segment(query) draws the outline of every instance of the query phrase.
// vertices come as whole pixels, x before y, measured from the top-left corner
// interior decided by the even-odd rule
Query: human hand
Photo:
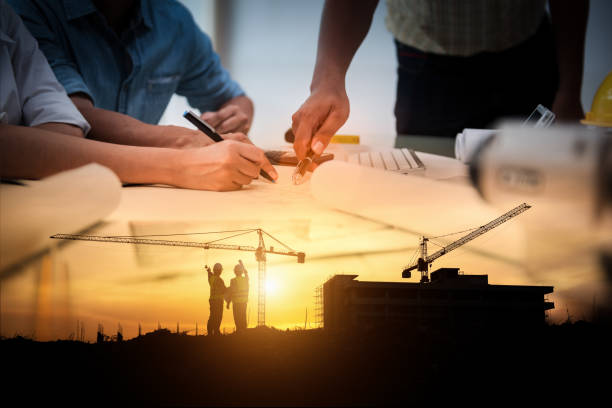
[[[250,117],[244,109],[236,104],[229,104],[214,112],[204,112],[201,116],[201,118],[211,125],[219,133],[228,133],[237,132],[248,133],[250,126]]]
[[[247,135],[243,133],[239,132],[234,132],[236,133],[225,133],[220,135],[223,139],[228,140],[233,140],[244,143],[253,144],[253,143]]]
[[[242,261],[243,260],[239,260],[239,263],[242,268],[243,273],[246,275],[248,275],[248,272],[245,267]]]
[[[172,125],[165,126],[158,126],[161,130],[158,147],[182,148],[195,148],[208,146],[215,142],[201,131]],[[252,143],[243,131],[239,130],[228,130],[226,134],[224,130],[216,129],[218,133],[225,133],[221,135],[224,139],[235,140],[246,143]],[[205,114],[201,117],[214,127],[216,126],[204,118]],[[229,105],[228,108],[235,105]],[[222,112],[224,108],[217,113]]]
[[[246,143],[254,145],[248,136],[243,133],[228,133],[220,135],[226,140],[234,140],[242,143]],[[267,157],[264,154],[264,160],[262,164],[262,168],[276,181],[278,177],[277,173]]]
[[[166,126],[160,126],[161,130],[160,144],[159,147],[166,147],[183,149],[204,147],[214,143],[209,137],[200,131],[178,126],[168,125]]]
[[[304,159],[310,148],[317,155],[321,155],[337,130],[346,122],[350,110],[348,97],[343,86],[328,86],[318,88],[312,91],[310,96],[292,116],[292,130],[295,136],[294,149],[299,160]],[[312,163],[310,170],[314,169],[316,165]]]
[[[267,161],[262,150],[251,144],[238,142],[234,140],[226,140],[203,148],[181,150],[172,168],[177,170],[173,170],[170,184],[180,187],[205,190],[222,191],[227,191],[240,189],[244,185],[250,184],[252,180],[258,177],[261,167],[274,178],[278,176],[272,165]]]
[[[163,126],[162,135],[162,140],[167,141],[160,147],[183,148],[196,148],[208,146],[215,143],[213,140],[201,131],[170,125],[168,126]],[[226,140],[234,140],[239,142],[253,144],[246,134],[239,132],[221,134],[221,137]]]

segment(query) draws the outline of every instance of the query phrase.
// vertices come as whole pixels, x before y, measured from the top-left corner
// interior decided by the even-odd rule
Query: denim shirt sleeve
[[[21,103],[22,125],[31,126],[52,122],[72,124],[81,128],[85,134],[90,130],[90,126],[70,100],[56,79],[43,54],[39,49],[36,41],[28,31],[20,19],[4,2],[0,0],[0,7],[3,29],[14,42],[12,60],[15,85],[19,101],[14,102]]]
[[[28,29],[38,42],[40,48],[44,54],[57,79],[62,85],[68,95],[81,92],[85,94],[95,103],[91,92],[85,83],[77,68],[75,63],[50,27],[52,25],[49,20],[53,17],[43,15],[39,8],[35,6],[34,2],[26,1],[19,1],[11,0],[11,4],[15,10],[20,16]]]
[[[221,64],[219,56],[214,52],[210,38],[198,28],[194,21],[189,25],[193,27],[190,33],[190,39],[191,49],[189,57],[190,63],[183,76],[177,90],[177,94],[185,96],[191,106],[198,108],[201,112],[218,110],[226,102],[245,93],[237,82],[232,79],[227,71]]]

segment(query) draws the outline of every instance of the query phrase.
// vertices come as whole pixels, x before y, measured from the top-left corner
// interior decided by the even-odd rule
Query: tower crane
[[[188,247],[206,249],[216,249],[245,251],[254,252],[256,260],[258,263],[258,326],[265,326],[266,287],[265,289],[266,275],[266,254],[270,254],[292,256],[296,257],[298,263],[304,263],[305,259],[305,253],[295,251],[268,233],[260,229],[249,229],[251,230],[220,231],[220,233],[236,233],[235,235],[207,242],[198,242],[152,239],[146,237],[188,235],[188,234],[149,235],[145,236],[103,236],[68,234],[55,234],[49,238],[75,240],[106,242],[147,245],[158,245],[167,246]],[[257,232],[259,240],[257,247],[249,246],[227,244],[217,243],[219,241],[250,233]],[[286,249],[276,249],[272,246],[266,248],[264,241],[264,235],[272,239],[281,245]]]
[[[474,239],[483,234],[493,229],[532,207],[529,204],[523,203],[495,219],[484,225],[479,227],[461,238],[443,247],[439,250],[431,255],[427,255],[427,243],[430,239],[425,236],[421,237],[420,248],[421,253],[416,264],[410,266],[406,266],[402,273],[402,278],[411,278],[411,270],[418,269],[421,274],[421,283],[429,283],[428,270],[434,260]]]

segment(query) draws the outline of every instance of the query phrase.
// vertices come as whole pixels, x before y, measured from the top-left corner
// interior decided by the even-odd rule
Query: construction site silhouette
[[[357,275],[333,275],[316,289],[315,319],[321,328],[307,330],[308,308],[303,329],[281,331],[266,326],[265,254],[289,255],[304,263],[304,253],[291,250],[264,249],[262,229],[239,231],[240,234],[258,232],[258,247],[239,247],[223,244],[222,249],[254,251],[258,265],[257,328],[246,329],[245,311],[248,300],[248,274],[241,260],[234,268],[235,275],[228,291],[221,277],[222,264],[207,269],[211,306],[207,335],[190,334],[191,330],[181,332],[178,322],[175,332],[159,325],[155,331],[143,334],[139,323],[137,337],[127,340],[119,323],[116,334],[108,337],[100,323],[95,343],[84,343],[84,324],[77,322],[76,340],[41,342],[21,337],[0,340],[0,356],[4,372],[11,374],[2,382],[5,400],[77,405],[216,406],[363,406],[433,404],[443,402],[496,405],[507,403],[549,404],[577,397],[583,404],[607,398],[608,378],[604,373],[612,362],[612,327],[608,305],[602,309],[602,320],[572,322],[570,314],[563,325],[546,324],[547,311],[555,306],[546,296],[554,291],[553,286],[528,286],[489,284],[487,275],[463,274],[459,268],[440,268],[429,273],[434,260],[530,208],[525,203],[430,254],[426,244],[436,237],[422,237],[415,262],[404,269],[402,277],[408,278],[413,269],[421,274],[420,282],[357,281]],[[149,239],[150,237],[60,236],[69,239],[175,246],[197,246],[208,250],[213,241],[201,243]],[[225,303],[226,310],[232,302],[236,332],[226,335],[219,330]]]
[[[0,348],[4,372],[10,375],[3,380],[4,400],[57,402],[63,405],[103,405],[211,406],[263,406],[396,405],[447,400],[491,403],[516,400],[547,403],[577,395],[586,403],[589,397],[605,394],[608,378],[596,368],[610,367],[611,326],[582,322],[560,324],[520,330],[497,328],[493,330],[363,330],[327,331],[322,329],[286,331],[260,327],[229,335],[213,336],[191,336],[162,329],[128,340],[104,341],[92,344],[75,341],[38,342],[22,338],[3,339]]]

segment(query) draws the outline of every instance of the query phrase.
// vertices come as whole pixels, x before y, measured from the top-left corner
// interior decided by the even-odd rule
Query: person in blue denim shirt
[[[253,103],[222,66],[208,36],[199,29],[187,9],[178,2],[171,0],[124,0],[120,2],[108,0],[8,0],[39,44],[57,78],[79,110],[92,126],[88,138],[111,143],[140,146],[182,148],[206,147],[214,142],[200,132],[177,126],[160,126],[156,125],[174,92],[188,98],[189,104],[203,112],[202,117],[228,139],[250,143],[245,134],[249,129],[253,114]],[[220,157],[234,157],[223,141],[214,150],[220,150]],[[276,173],[264,156],[262,165],[275,179]],[[217,168],[227,167],[223,162]]]
[[[76,108],[56,79],[45,57],[21,20],[4,1],[0,0],[0,147],[0,178],[37,179],[94,162],[104,165],[114,171],[121,181],[128,183],[161,183],[187,188],[217,190],[234,190],[256,178],[263,164],[264,152],[251,144],[228,140],[210,146],[185,149],[124,145],[88,139],[90,126]]]

